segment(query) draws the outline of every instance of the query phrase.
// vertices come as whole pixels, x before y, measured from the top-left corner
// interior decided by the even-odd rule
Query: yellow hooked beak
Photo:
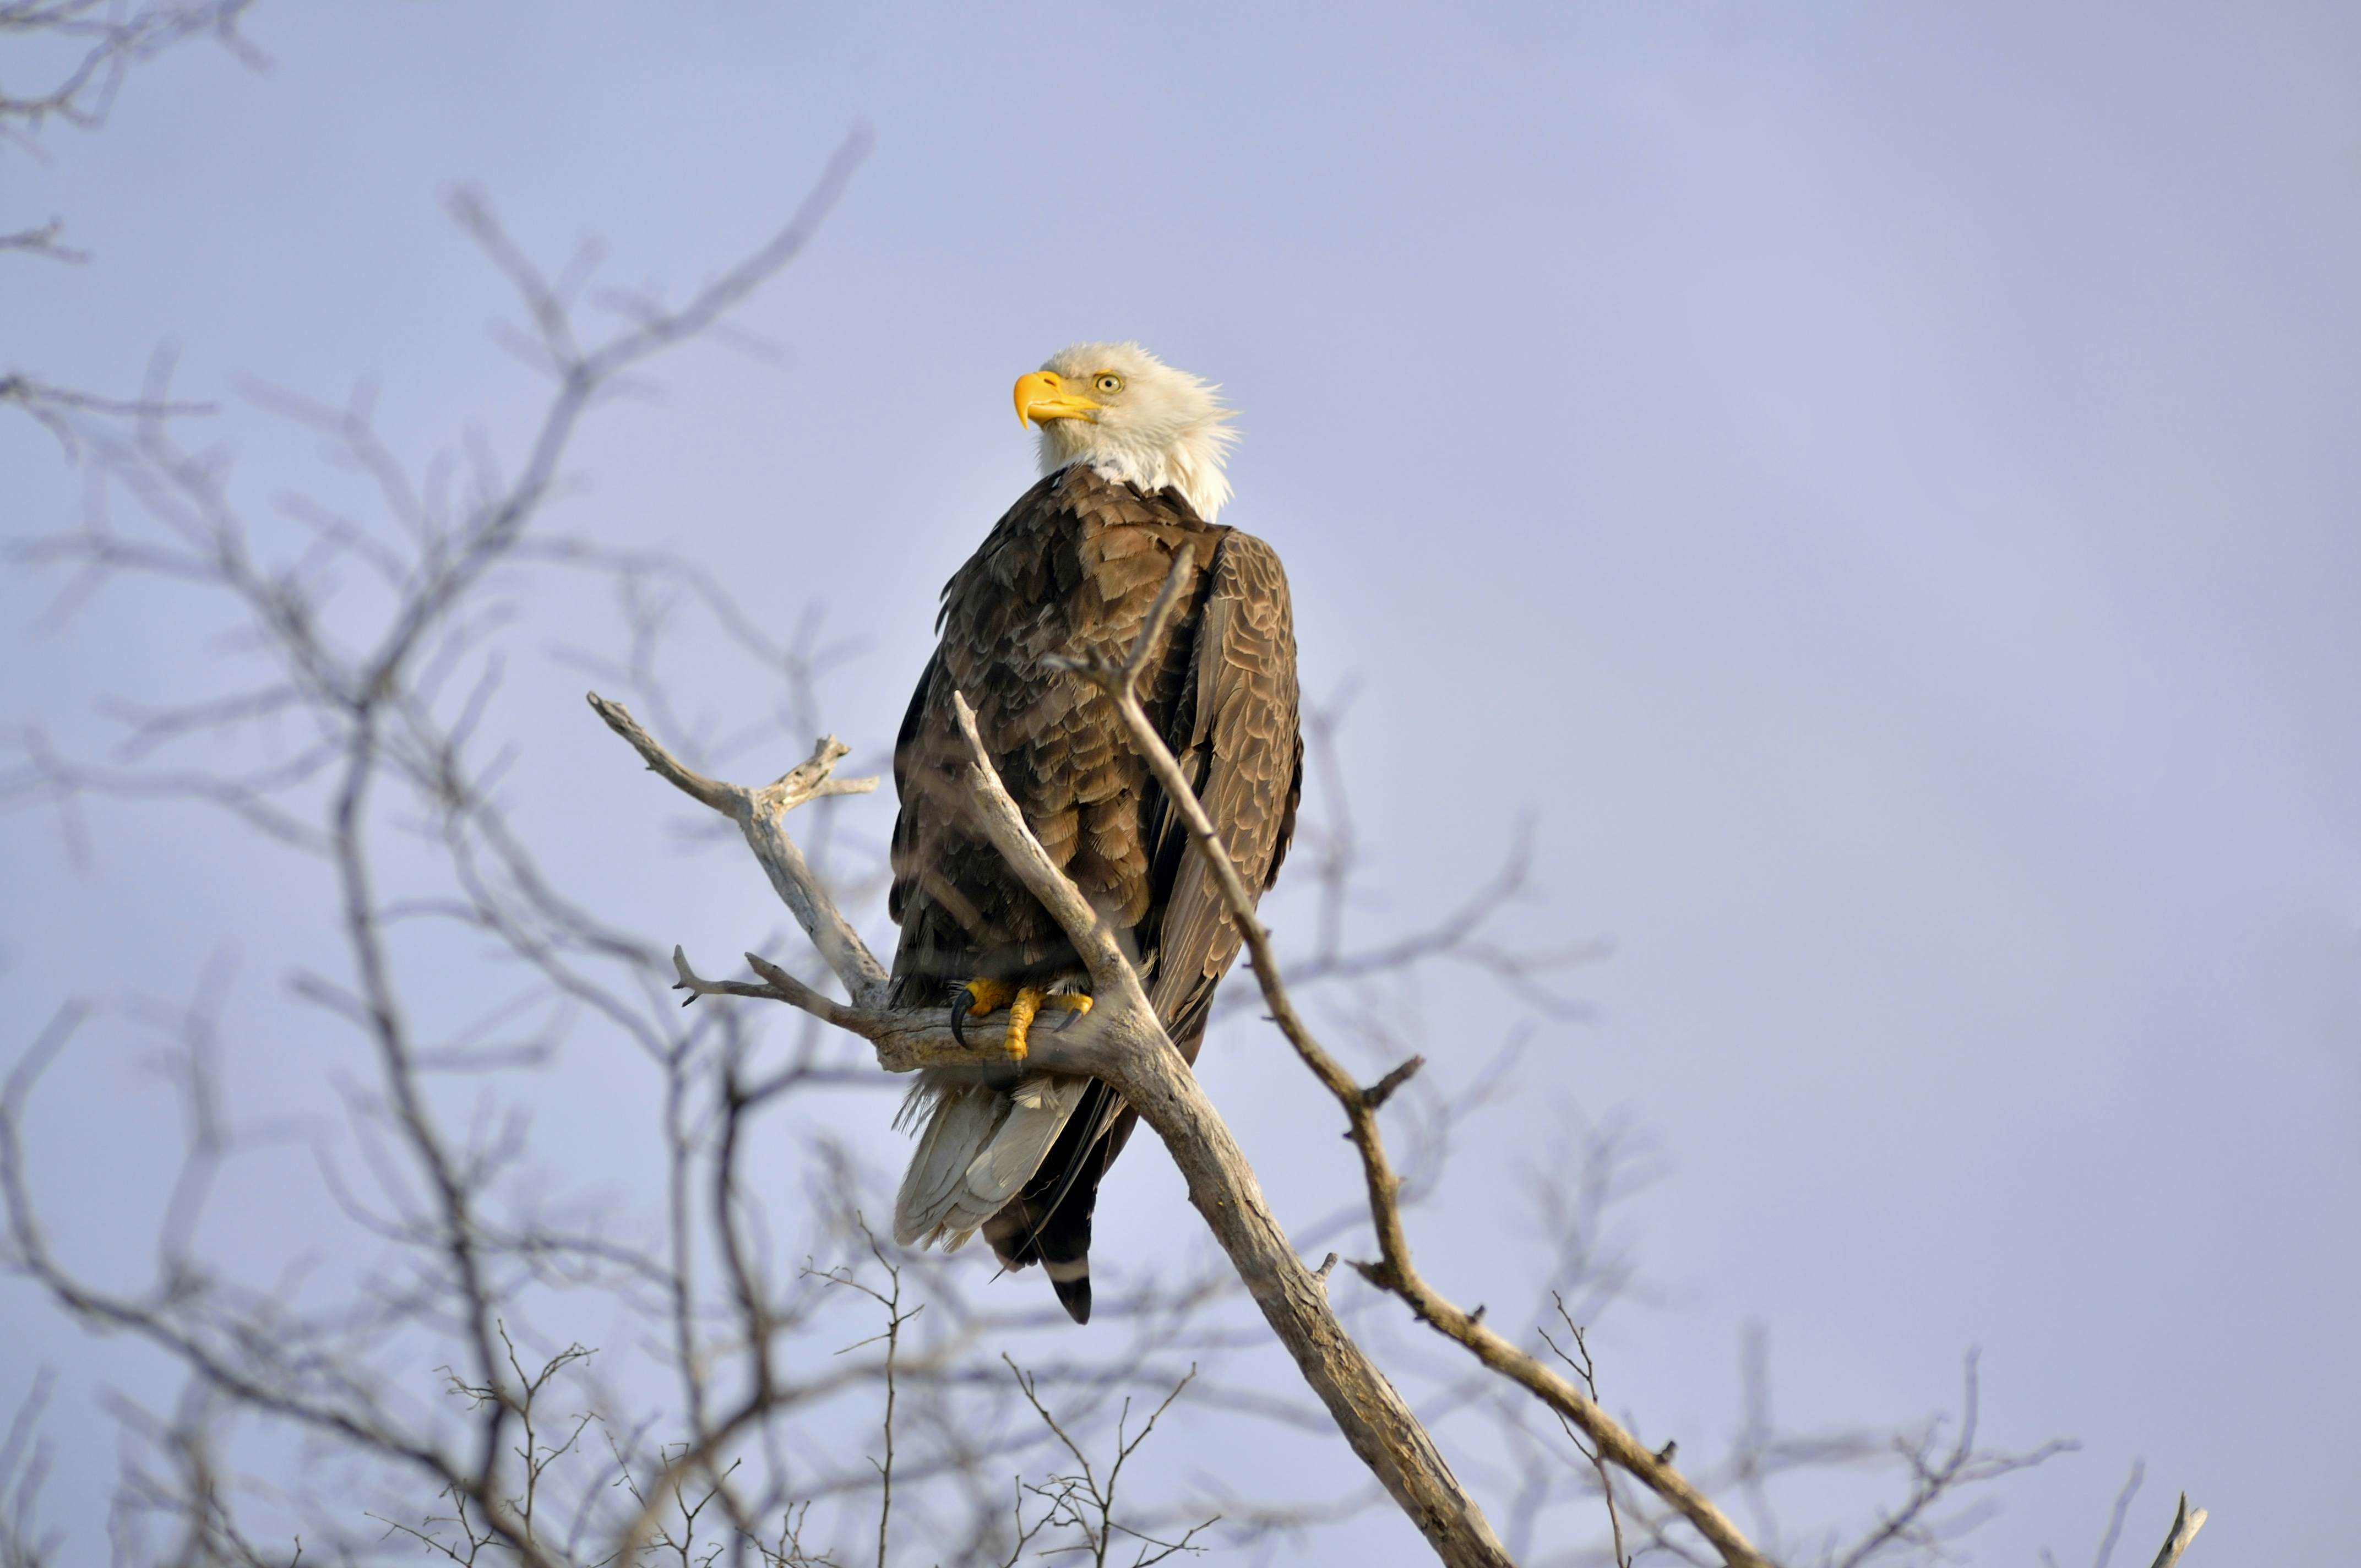
[[[1041,424],[1059,419],[1091,419],[1103,405],[1082,395],[1067,391],[1060,375],[1045,370],[1029,373],[1017,378],[1014,389],[1015,406],[1022,425]]]

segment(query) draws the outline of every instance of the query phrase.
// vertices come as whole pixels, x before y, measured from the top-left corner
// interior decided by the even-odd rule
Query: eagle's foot
[[[1045,1010],[1086,1014],[1093,1003],[1089,995],[1073,992],[1053,992],[1026,986],[1018,991],[1010,1004],[1010,1015],[1005,1043],[1012,1056],[1020,1061],[1027,1056],[1029,1029],[1037,1014]]]
[[[969,1003],[952,1014],[953,1035],[965,1044],[961,1025],[965,1017],[991,1013],[1005,1005],[1010,1010],[1005,1045],[1012,1057],[1022,1061],[1027,1055],[1030,1025],[1042,1010],[1088,1013],[1093,1002],[1089,995],[1072,992],[1053,992],[1032,987],[1018,987],[996,979],[977,978],[965,984]]]
[[[963,1026],[966,1017],[984,1014],[1009,1004],[1016,995],[1016,988],[1006,981],[986,977],[979,977],[965,982],[963,989],[967,995],[963,1005],[954,1005],[950,1014],[950,1027],[955,1039],[962,1047],[967,1046]]]
[[[1008,981],[996,979],[980,977],[967,981],[964,988],[970,997],[966,1012],[977,1015],[985,1014],[1009,1005],[1018,993],[1018,987]]]

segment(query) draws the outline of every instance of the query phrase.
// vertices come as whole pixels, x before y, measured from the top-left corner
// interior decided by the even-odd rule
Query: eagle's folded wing
[[[1191,701],[1180,703],[1170,743],[1248,889],[1257,894],[1272,883],[1291,840],[1303,773],[1294,639],[1287,581],[1275,551],[1252,535],[1231,532],[1218,549],[1197,632]],[[1234,959],[1243,939],[1229,919],[1215,879],[1201,854],[1191,845],[1179,854],[1179,867],[1163,917],[1151,998],[1170,1031],[1192,1058],[1214,984]],[[1159,845],[1180,851],[1187,828],[1166,801],[1155,833]]]

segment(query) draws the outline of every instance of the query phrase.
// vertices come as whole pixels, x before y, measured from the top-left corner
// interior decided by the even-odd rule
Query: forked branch
[[[874,791],[878,779],[833,779],[833,768],[851,750],[832,736],[820,739],[808,758],[769,785],[754,788],[726,784],[692,771],[653,739],[623,706],[591,693],[587,699],[606,723],[637,750],[652,771],[706,806],[735,820],[776,892],[860,1008],[873,1009],[883,1004],[887,975],[812,872],[783,824],[785,813],[812,799]],[[684,984],[690,979],[682,964]]]

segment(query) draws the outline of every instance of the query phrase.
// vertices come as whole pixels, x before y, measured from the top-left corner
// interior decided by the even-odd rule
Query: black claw
[[[972,1007],[973,1002],[972,994],[962,988],[955,997],[950,1014],[950,1027],[956,1042],[963,1048],[970,1048],[963,1033],[963,1020]]]

